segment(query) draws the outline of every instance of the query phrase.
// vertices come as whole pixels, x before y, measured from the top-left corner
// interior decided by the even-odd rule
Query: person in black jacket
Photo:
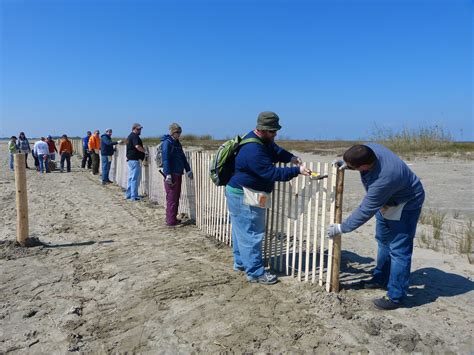
[[[135,123],[132,127],[132,131],[128,137],[126,150],[126,154],[128,169],[128,176],[127,189],[125,195],[126,199],[134,201],[140,200],[138,193],[138,189],[140,181],[141,173],[141,165],[140,160],[144,160],[146,155],[145,149],[143,148],[143,144],[139,136],[140,136],[142,127],[139,123]]]

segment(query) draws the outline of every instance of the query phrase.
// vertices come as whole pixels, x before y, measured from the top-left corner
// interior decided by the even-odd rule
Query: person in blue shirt
[[[182,177],[184,170],[189,178],[193,180],[193,174],[185,155],[179,139],[182,133],[182,129],[180,125],[176,123],[172,123],[169,127],[169,134],[164,135],[162,138],[162,152],[163,172],[166,177],[164,183],[166,194],[166,224],[171,227],[180,225],[181,221],[177,219],[182,182]]]
[[[301,174],[308,176],[312,172],[300,164],[302,160],[275,144],[274,140],[280,127],[278,114],[267,111],[259,114],[256,129],[248,133],[245,138],[252,138],[256,140],[241,146],[235,159],[235,172],[226,186],[226,197],[232,225],[232,238],[234,262],[233,269],[245,271],[248,281],[269,285],[277,283],[277,276],[265,271],[262,255],[262,243],[265,230],[265,209],[268,205],[262,205],[259,201],[265,201],[267,197],[272,191],[276,181],[288,181]],[[297,166],[279,168],[274,165],[278,162],[298,164]],[[258,203],[251,203],[252,195]],[[249,198],[245,198],[246,193]]]
[[[366,194],[360,206],[347,218],[340,224],[329,225],[328,236],[332,238],[343,233],[348,233],[360,227],[375,215],[376,219],[375,237],[378,243],[377,260],[372,279],[362,284],[366,288],[387,288],[387,295],[379,299],[374,299],[374,304],[377,308],[386,310],[395,309],[399,307],[407,293],[415,233],[425,196],[424,190],[420,180],[400,158],[387,148],[379,144],[372,143],[361,145],[356,145],[347,150],[343,156],[343,160],[334,163],[342,168],[346,168],[359,171]]]
[[[92,159],[88,147],[89,140],[92,134],[91,131],[87,131],[86,135],[82,140],[82,146],[83,150],[81,166],[82,169],[85,169],[87,162],[87,168],[90,170],[92,166]]]
[[[121,140],[115,142],[111,140],[112,133],[112,129],[108,128],[105,132],[101,137],[101,147],[100,149],[102,165],[102,186],[113,182],[109,178],[109,174],[111,166],[112,158],[115,151],[115,145],[120,144]]]

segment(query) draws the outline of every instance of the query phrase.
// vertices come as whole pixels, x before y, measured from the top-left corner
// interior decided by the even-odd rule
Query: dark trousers
[[[99,167],[100,159],[98,154],[93,151],[91,151],[90,154],[91,154],[92,162],[92,172],[95,176],[96,175],[99,173]]]
[[[166,194],[166,221],[167,225],[173,225],[177,224],[177,216],[178,212],[180,195],[181,193],[182,175],[172,174],[173,181],[172,185],[164,183]]]
[[[90,169],[91,169],[92,164],[92,160],[90,152],[86,149],[83,148],[83,155],[81,164],[81,168],[85,169],[86,165],[87,162],[87,168]]]
[[[71,154],[67,152],[65,152],[61,154],[60,167],[61,173],[64,169],[64,161],[66,161],[67,165],[67,172],[71,172]]]

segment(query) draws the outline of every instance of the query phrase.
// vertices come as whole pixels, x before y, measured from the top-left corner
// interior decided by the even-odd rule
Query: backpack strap
[[[256,143],[262,145],[263,145],[263,143],[259,138],[255,138],[251,137],[253,138],[246,138],[242,140],[239,144],[239,146],[241,146],[248,143]]]

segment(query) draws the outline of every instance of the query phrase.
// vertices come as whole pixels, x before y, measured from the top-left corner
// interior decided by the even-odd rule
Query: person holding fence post
[[[112,161],[112,157],[115,151],[114,146],[120,143],[121,141],[114,142],[111,138],[112,134],[112,129],[108,128],[105,132],[101,137],[101,150],[102,172],[102,186],[113,182],[109,178],[109,174]]]
[[[144,160],[146,156],[146,152],[143,146],[142,140],[140,138],[141,131],[143,127],[138,123],[134,123],[132,127],[132,131],[129,135],[127,139],[126,152],[126,156],[128,168],[128,179],[126,192],[125,194],[125,198],[134,201],[139,201],[138,189],[140,181],[141,175],[141,160]]]
[[[191,179],[193,179],[193,175],[179,139],[183,130],[178,123],[172,123],[169,127],[169,134],[164,135],[162,139],[162,152],[163,172],[166,177],[164,181],[164,185],[166,193],[166,224],[171,227],[179,225],[181,221],[177,219],[181,189],[183,172],[186,171],[187,176]]]
[[[59,151],[60,157],[60,172],[64,172],[64,163],[66,160],[67,168],[67,172],[71,172],[71,157],[73,154],[73,147],[71,142],[68,138],[66,134],[63,134],[61,138]]]
[[[81,168],[84,169],[86,168],[86,163],[88,169],[91,169],[92,164],[92,160],[90,152],[88,146],[89,140],[92,134],[91,131],[87,131],[86,135],[82,140],[83,155],[82,157]]]
[[[92,161],[92,174],[94,175],[98,175],[99,171],[100,157],[99,158],[101,144],[101,140],[99,134],[100,134],[99,130],[95,130],[93,135],[90,138],[88,144],[88,148],[91,155]]]
[[[414,238],[417,224],[425,197],[425,193],[420,180],[400,158],[387,148],[379,144],[371,143],[362,145],[354,145],[345,152],[342,160],[337,160],[332,163],[342,168],[360,171],[362,183],[366,191],[366,195],[358,208],[352,212],[350,216],[340,224],[333,224],[329,226],[328,233],[329,238],[357,229],[375,215],[376,219],[375,237],[378,244],[377,260],[372,279],[361,283],[363,287],[369,289],[381,288],[387,290],[387,295],[373,301],[376,308],[384,310],[391,310],[400,307],[408,289]]]
[[[288,181],[300,174],[307,176],[312,172],[303,165],[300,159],[277,145],[274,140],[280,127],[278,115],[273,112],[266,111],[259,114],[256,129],[250,132],[243,138],[249,142],[240,147],[235,160],[235,170],[226,187],[226,195],[232,226],[232,238],[234,262],[233,269],[245,271],[248,281],[268,285],[277,283],[277,276],[265,271],[262,254],[262,243],[265,231],[265,221],[266,209],[271,205],[270,197],[276,181]],[[278,162],[297,164],[297,166],[279,168],[274,165]]]
[[[24,132],[20,132],[17,142],[17,148],[18,152],[23,153],[25,154],[25,158],[26,168],[29,169],[27,161],[29,151],[30,153],[31,151],[31,149],[29,141],[26,137],[25,133]]]
[[[15,136],[11,136],[11,138],[9,142],[8,143],[8,148],[10,159],[10,161],[9,166],[11,171],[14,171],[14,155],[17,151],[16,140],[17,142],[17,137]]]

